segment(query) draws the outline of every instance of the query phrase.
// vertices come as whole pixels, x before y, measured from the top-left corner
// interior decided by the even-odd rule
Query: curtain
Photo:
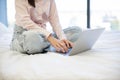
[[[7,0],[0,0],[0,22],[7,26],[8,26],[7,15]]]

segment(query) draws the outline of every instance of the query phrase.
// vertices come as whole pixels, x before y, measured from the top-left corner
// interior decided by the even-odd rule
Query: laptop
[[[104,28],[100,28],[96,29],[90,29],[82,31],[78,39],[74,44],[73,48],[69,49],[68,52],[63,54],[64,53],[60,53],[67,56],[70,56],[75,55],[80,53],[91,49],[97,40],[100,36],[101,34],[104,30]],[[51,51],[55,51],[55,48],[51,47],[50,50]]]

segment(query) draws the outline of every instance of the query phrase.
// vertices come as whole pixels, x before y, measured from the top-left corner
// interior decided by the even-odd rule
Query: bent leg
[[[74,42],[79,38],[81,31],[82,33],[82,29],[80,27],[76,26],[71,26],[73,27],[69,27],[63,30],[68,40],[72,41],[70,42]]]
[[[14,50],[26,53],[31,54],[42,52],[43,52],[44,49],[49,46],[49,42],[48,44],[47,40],[45,40],[44,36],[43,36],[40,34],[38,34],[34,32],[28,31],[24,31],[26,32],[22,32],[24,33],[20,35],[18,39],[14,39],[12,43],[12,47]]]

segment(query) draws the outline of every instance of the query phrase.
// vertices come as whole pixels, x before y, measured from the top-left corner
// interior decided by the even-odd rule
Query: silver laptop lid
[[[83,31],[80,35],[78,40],[75,42],[74,46],[70,52],[69,55],[74,55],[87,50],[91,49],[92,47],[99,37],[104,30],[104,28],[101,28],[97,29],[91,29]]]

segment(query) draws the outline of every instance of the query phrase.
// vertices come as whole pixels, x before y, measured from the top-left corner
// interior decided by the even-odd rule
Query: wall
[[[0,0],[0,22],[7,26],[8,26],[7,15],[7,1],[5,0]]]

